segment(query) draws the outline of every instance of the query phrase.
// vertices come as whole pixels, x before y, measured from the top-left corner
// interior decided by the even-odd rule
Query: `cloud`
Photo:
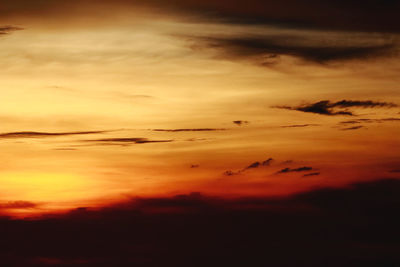
[[[297,125],[292,125],[280,126],[280,128],[300,128],[314,126],[321,126],[318,124],[301,124]]]
[[[357,130],[362,128],[366,128],[363,126],[356,126],[352,127],[345,128],[339,129],[343,131],[353,130]]]
[[[350,31],[375,32],[400,32],[400,27],[397,22],[400,5],[397,0],[370,0],[362,2],[355,0],[328,0],[323,2],[316,0],[272,0],[268,1],[262,0],[250,0],[246,2],[238,0],[175,0],[171,2],[163,0],[150,0],[146,1],[134,0],[116,0],[112,1],[104,0],[60,0],[56,1],[50,0],[30,1],[32,0],[3,0],[0,9],[0,16],[4,18],[12,18],[16,16],[23,16],[33,18],[42,19],[50,16],[54,19],[62,21],[66,16],[74,18],[81,11],[83,16],[90,18],[92,16],[103,17],[111,15],[103,11],[112,10],[117,14],[122,11],[139,10],[144,7],[152,9],[157,14],[167,14],[171,16],[184,18],[200,22],[218,22],[226,24],[235,24],[262,25],[273,24],[281,27],[327,29]]]
[[[116,204],[94,209],[80,208],[64,214],[48,215],[29,220],[0,218],[0,233],[2,245],[1,262],[3,266],[19,266],[30,267],[48,264],[68,266],[164,266],[168,267],[195,266],[280,266],[284,267],[299,266],[299,262],[311,267],[330,266],[354,267],[399,266],[398,242],[400,238],[398,216],[400,196],[400,180],[388,179],[360,183],[334,188],[320,188],[284,197],[259,197],[225,198],[208,196],[196,192],[168,197],[133,198]]]
[[[87,142],[91,142],[109,145],[127,145],[138,144],[157,143],[161,143],[172,142],[175,140],[150,140],[146,138],[102,138],[104,139],[84,140],[82,141]]]
[[[192,168],[198,168],[201,166],[197,164],[193,164],[189,167]]]
[[[353,112],[349,111],[348,108],[352,108],[356,107],[363,108],[391,108],[398,107],[398,105],[393,103],[385,102],[378,102],[369,100],[363,101],[344,100],[336,102],[332,102],[328,100],[325,100],[313,103],[301,105],[296,107],[286,106],[275,106],[275,108],[279,108],[283,109],[294,110],[309,113],[314,113],[324,115],[343,115],[354,116]]]
[[[394,173],[400,173],[400,169],[392,169],[394,170],[390,170],[389,172]]]
[[[38,205],[35,203],[27,201],[9,201],[11,202],[0,203],[0,209],[32,209],[37,207]]]
[[[233,123],[239,126],[243,126],[241,125],[246,124],[250,123],[247,121],[240,120],[237,120],[233,121]]]
[[[240,58],[252,60],[261,65],[268,66],[279,62],[279,56],[292,56],[310,62],[321,64],[340,61],[355,60],[362,60],[385,56],[395,55],[397,46],[391,39],[383,43],[378,43],[368,40],[362,42],[354,40],[352,44],[348,39],[346,40],[344,36],[336,36],[335,42],[321,42],[318,38],[318,34],[308,37],[303,37],[296,35],[291,35],[279,34],[281,35],[263,36],[240,36],[214,37],[193,37],[196,43],[195,47],[199,49],[203,47],[217,51],[223,58],[232,59],[240,59]]]
[[[304,174],[303,177],[318,176],[321,174],[318,172],[314,172],[312,173]]]
[[[8,34],[15,31],[22,30],[24,29],[19,27],[7,25],[5,26],[0,26],[0,36],[3,35]]]
[[[182,129],[151,129],[151,131],[162,132],[199,132],[216,131],[224,131],[228,129],[220,128],[184,128]]]
[[[364,118],[366,119],[361,119],[349,120],[340,122],[340,124],[352,124],[369,123],[375,123],[392,122],[400,122],[400,118],[390,118],[374,119],[370,119]]]
[[[268,159],[261,162],[255,162],[240,170],[235,172],[230,170],[224,172],[224,175],[229,176],[238,175],[248,170],[253,169],[257,169],[255,168],[270,166],[274,159],[270,158],[268,158]]]
[[[62,132],[58,133],[50,132],[42,132],[26,131],[22,131],[20,132],[16,132],[0,133],[0,139],[17,138],[40,138],[53,137],[64,136],[79,135],[100,134],[110,132],[108,131],[91,131],[71,132]]]
[[[304,167],[295,168],[291,169],[293,168],[286,168],[282,169],[276,173],[279,173],[277,174],[283,173],[300,172],[310,171],[314,169],[311,167],[304,166]]]

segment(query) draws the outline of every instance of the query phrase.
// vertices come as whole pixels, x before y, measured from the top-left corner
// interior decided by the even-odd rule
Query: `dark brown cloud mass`
[[[9,25],[5,25],[7,26],[0,26],[0,36],[3,35],[8,34],[14,31],[23,30],[23,28]]]
[[[279,56],[283,55],[296,57],[306,61],[322,64],[339,61],[354,60],[354,59],[361,60],[392,55],[396,52],[396,45],[391,39],[383,43],[374,43],[370,39],[371,43],[359,42],[351,42],[344,40],[340,41],[343,37],[337,38],[337,40],[330,42],[321,42],[318,38],[318,33],[311,37],[301,37],[297,35],[250,36],[216,37],[198,37],[193,39],[197,42],[196,47],[202,46],[216,50],[224,57],[230,59],[242,58],[247,59],[251,59],[260,64],[267,66],[279,62]]]
[[[381,102],[368,100],[364,101],[350,100],[344,100],[336,102],[332,102],[328,100],[325,100],[314,103],[301,105],[293,107],[289,106],[274,106],[277,108],[292,110],[300,111],[310,113],[314,113],[324,115],[345,115],[352,116],[354,115],[352,111],[348,110],[348,108],[352,108],[356,107],[361,108],[391,108],[398,107],[398,105],[393,103],[387,102]]]
[[[360,183],[341,188],[323,188],[282,198],[247,198],[225,199],[205,196],[199,193],[155,198],[138,198],[122,203],[98,209],[79,208],[63,215],[45,216],[28,220],[12,219],[5,217],[0,218],[0,262],[2,266],[30,267],[47,266],[89,267],[130,266],[212,266],[279,266],[283,267],[302,266],[312,267],[361,266],[365,267],[400,266],[400,257],[398,250],[400,243],[399,220],[400,181],[394,179]]]
[[[400,32],[400,27],[398,21],[398,12],[400,5],[399,0],[368,0],[364,1],[352,0],[330,0],[326,1],[310,0],[250,0],[245,2],[237,0],[221,0],[217,1],[207,0],[150,0],[146,1],[134,0],[117,0],[113,1],[103,0],[40,0],[36,1],[24,0],[3,0],[0,9],[0,17],[8,18],[15,16],[36,17],[55,16],[59,15],[61,20],[62,16],[73,15],[81,11],[87,16],[98,13],[100,8],[104,16],[111,15],[103,11],[117,8],[126,10],[144,7],[151,8],[161,13],[178,14],[197,20],[237,24],[257,24],[261,25],[270,24],[294,28],[304,27],[322,29],[330,29],[352,31],[387,32]]]

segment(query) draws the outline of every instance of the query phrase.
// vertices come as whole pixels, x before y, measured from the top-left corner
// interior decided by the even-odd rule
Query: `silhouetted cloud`
[[[303,166],[305,167],[293,168],[285,168],[277,172],[278,173],[284,173],[297,172],[301,172],[310,171],[314,169],[311,167]]]
[[[300,128],[314,126],[321,126],[318,124],[301,124],[297,125],[293,125],[279,126],[282,128]]]
[[[125,145],[138,144],[157,143],[161,143],[172,142],[175,140],[150,140],[146,138],[103,138],[103,139],[83,140],[85,142],[92,142],[101,144],[112,145]]]
[[[220,128],[183,128],[181,129],[151,129],[151,131],[162,132],[199,132],[216,131],[224,131],[228,129]]]
[[[198,168],[201,166],[197,164],[193,164],[189,167],[192,168]]]
[[[369,119],[366,118],[362,119],[358,119],[343,121],[339,123],[342,124],[352,124],[369,123],[375,123],[392,122],[400,122],[400,118],[391,118],[373,119]]]
[[[31,267],[52,265],[57,266],[107,267],[112,266],[164,266],[169,267],[194,266],[274,266],[289,267],[302,265],[310,267],[331,266],[354,267],[400,266],[398,245],[400,239],[399,224],[400,179],[388,179],[348,185],[338,188],[321,188],[284,197],[258,197],[228,198],[210,197],[197,192],[169,197],[135,198],[101,208],[79,208],[64,214],[48,215],[29,220],[0,218],[1,266],[18,266]]]
[[[42,132],[26,131],[22,131],[20,132],[16,132],[0,133],[0,139],[15,138],[40,138],[53,137],[64,136],[79,135],[100,134],[110,132],[108,131],[91,131],[71,132],[61,132],[57,133],[51,132]]]
[[[366,128],[363,126],[356,126],[352,127],[345,128],[339,129],[343,131],[353,130],[357,130],[362,128]]]
[[[242,173],[248,170],[253,169],[257,169],[255,168],[270,166],[273,161],[275,161],[271,158],[268,158],[267,160],[260,162],[255,162],[240,170],[235,172],[230,170],[224,172],[224,175],[229,176],[237,175]]]
[[[42,0],[38,1],[24,0],[3,0],[0,10],[0,17],[11,19],[22,14],[26,17],[43,18],[49,17],[62,21],[66,16],[74,18],[80,10],[85,10],[84,16],[90,18],[91,16],[104,17],[109,14],[100,11],[113,9],[116,14],[121,10],[140,10],[144,7],[157,11],[157,14],[167,14],[192,20],[196,22],[218,22],[226,24],[271,25],[293,28],[308,28],[334,30],[372,32],[400,32],[400,27],[397,22],[400,5],[397,0],[370,0],[361,2],[357,0],[330,0],[326,1],[308,0],[301,1],[297,0],[250,0],[246,2],[238,0],[213,0],[176,0],[172,3],[164,0],[150,0],[146,1],[134,0],[99,0],[95,1],[89,0]]]
[[[222,57],[230,59],[243,58],[253,60],[259,64],[267,66],[279,62],[279,56],[292,56],[307,61],[322,64],[339,61],[354,60],[354,59],[361,60],[385,56],[391,56],[397,53],[396,45],[392,40],[388,40],[387,43],[369,43],[371,44],[359,43],[349,44],[348,41],[341,44],[337,42],[326,43],[322,43],[315,37],[305,37],[286,35],[276,35],[272,36],[255,36],[211,37],[193,37],[197,42],[196,48],[203,46],[207,48],[212,49],[220,53]]]
[[[243,126],[241,125],[246,124],[250,123],[247,121],[240,120],[237,120],[233,121],[233,123],[239,126]]]
[[[312,173],[304,174],[303,177],[317,176],[320,175],[320,172],[316,172]]]
[[[300,111],[310,113],[314,113],[324,115],[348,115],[350,116],[355,115],[350,111],[346,109],[348,108],[358,107],[363,108],[391,108],[398,107],[398,105],[393,103],[385,102],[378,102],[369,100],[363,101],[344,100],[336,102],[332,102],[328,100],[325,100],[314,103],[301,105],[296,107],[286,106],[275,106],[275,108],[279,108],[284,109]],[[344,109],[346,110],[339,110]]]
[[[23,30],[23,28],[17,27],[15,26],[7,25],[5,26],[0,26],[0,36],[3,35],[8,34],[15,31],[22,30]]]
[[[390,170],[389,172],[394,173],[400,173],[400,169],[392,169],[394,170]]]

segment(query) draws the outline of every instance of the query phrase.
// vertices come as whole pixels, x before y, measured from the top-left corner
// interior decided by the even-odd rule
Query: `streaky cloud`
[[[17,138],[36,138],[57,137],[62,136],[81,135],[100,134],[110,132],[108,131],[90,131],[70,132],[60,132],[56,133],[54,132],[44,132],[26,131],[22,131],[20,132],[16,132],[0,133],[0,139]]]

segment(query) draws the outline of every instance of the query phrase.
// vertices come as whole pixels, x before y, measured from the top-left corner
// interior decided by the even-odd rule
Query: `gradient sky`
[[[245,5],[238,1],[144,1],[127,0],[107,1],[51,1],[5,0],[0,5],[0,211],[10,214],[30,214],[87,206],[96,206],[137,196],[166,196],[194,192],[220,196],[268,196],[285,195],[324,186],[338,186],[356,182],[399,177],[400,169],[400,53],[400,28],[396,12],[399,7],[398,1],[367,1],[361,9],[355,1],[305,1],[305,6],[291,0],[277,1],[250,0]],[[307,4],[313,6],[312,12],[307,8]]]

